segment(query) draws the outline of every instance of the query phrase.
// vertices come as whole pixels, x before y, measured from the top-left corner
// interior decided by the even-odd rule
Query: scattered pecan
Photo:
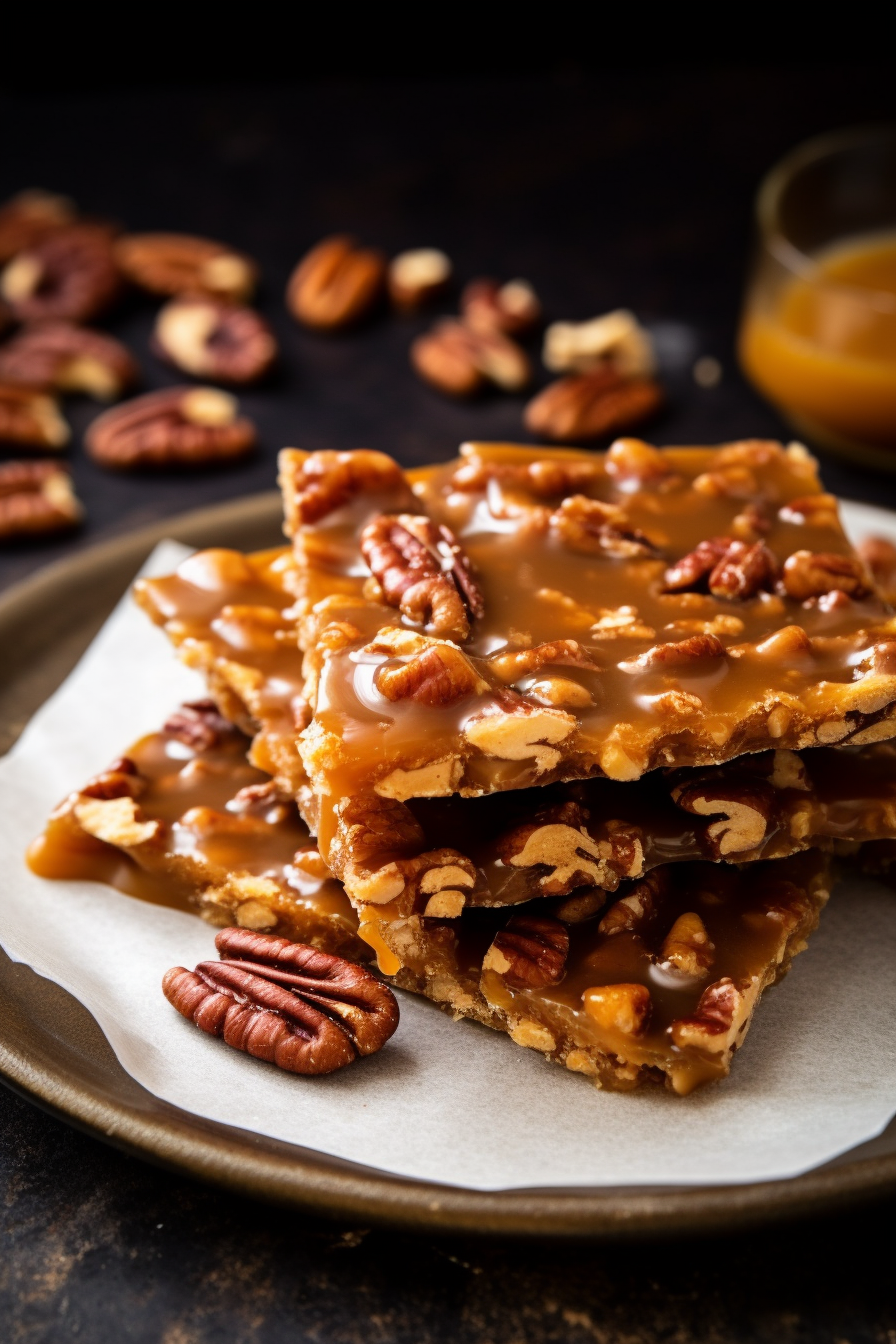
[[[887,600],[892,603],[896,597],[896,544],[883,537],[869,536],[862,540],[856,548],[860,558],[870,571],[877,586]]]
[[[732,465],[713,471],[704,472],[693,479],[692,487],[695,492],[710,498],[728,498],[738,500],[754,501],[760,495],[760,487],[755,473],[747,466]]]
[[[0,464],[0,541],[17,536],[53,533],[71,528],[83,518],[83,509],[74,493],[69,473],[53,461],[10,461]]]
[[[66,322],[45,322],[25,328],[0,349],[0,380],[39,391],[80,392],[104,401],[114,401],[139,379],[139,367],[127,348],[111,336]]]
[[[715,634],[700,634],[679,642],[658,644],[633,659],[622,662],[618,666],[623,670],[629,672],[638,672],[649,669],[654,670],[662,670],[683,667],[726,656],[725,647]]]
[[[391,990],[363,967],[299,943],[245,929],[227,928],[218,933],[215,940],[221,961],[201,963],[193,973],[180,966],[167,972],[162,982],[163,991],[177,1011],[208,1033],[223,1038],[228,1045],[296,1074],[327,1074],[381,1048],[398,1027],[398,1007]]]
[[[246,455],[255,444],[256,430],[248,419],[240,417],[235,399],[218,389],[180,387],[163,389],[129,401],[100,415],[90,426],[85,436],[85,445],[91,457],[102,465],[116,469],[181,466],[188,467],[216,465]]]
[[[511,684],[522,677],[540,671],[544,666],[572,665],[592,670],[599,670],[589,653],[577,640],[565,639],[547,642],[530,648],[500,653],[489,659],[489,667],[504,683]]]
[[[476,672],[472,664],[455,645],[448,643],[431,643],[407,661],[385,664],[376,671],[375,684],[380,693],[393,702],[407,699],[436,707],[451,704],[488,687]]]
[[[513,916],[505,927],[496,934],[482,964],[482,970],[497,972],[511,988],[537,990],[559,982],[563,977],[569,946],[569,932],[559,921],[548,917],[522,914]]]
[[[775,557],[762,541],[750,543],[726,537],[717,537],[706,540],[665,571],[663,592],[708,591],[715,597],[731,600],[747,600],[763,589],[767,591],[772,589],[777,577],[778,567]]]
[[[814,553],[807,550],[798,550],[788,557],[783,566],[783,586],[787,595],[800,602],[837,591],[857,600],[868,596],[871,591],[861,562],[848,556],[831,553]]]
[[[610,435],[635,426],[655,414],[663,402],[663,394],[658,384],[649,379],[627,379],[611,366],[593,372],[559,379],[540,392],[525,408],[524,421],[530,433],[554,442],[579,442]]]
[[[253,309],[202,296],[189,295],[172,300],[161,308],[156,318],[152,342],[155,353],[183,372],[193,376],[230,384],[248,384],[258,381],[269,372],[277,356],[277,343],[269,324]]]
[[[652,1002],[649,989],[645,985],[630,983],[620,983],[589,988],[583,994],[583,1004],[586,1012],[600,1027],[623,1035],[636,1037],[644,1034],[648,1028],[652,1012]]]
[[[771,530],[772,522],[764,507],[755,501],[748,501],[732,520],[732,529],[740,540],[753,542],[759,540]]]
[[[448,317],[439,322],[427,333],[417,338],[411,346],[411,362],[418,374],[439,391],[451,396],[463,397],[472,396],[490,383],[508,392],[519,392],[530,382],[532,374],[531,364],[525,352],[513,340],[496,329],[473,327],[462,321]]]
[[[689,976],[696,977],[705,976],[714,959],[715,948],[699,915],[689,911],[676,919],[663,942],[660,956],[663,964]]]
[[[631,493],[647,488],[665,489],[679,483],[681,479],[673,470],[667,457],[659,450],[642,440],[628,437],[616,440],[607,451],[605,459],[605,471],[622,492]]]
[[[728,537],[715,537],[699,543],[697,547],[667,569],[664,574],[663,591],[672,592],[695,590],[701,587],[708,589],[709,575],[726,554],[733,541]]]
[[[331,330],[351,325],[367,315],[381,297],[386,275],[386,259],[378,250],[360,248],[350,236],[340,235],[325,239],[309,251],[296,267],[289,280],[286,293],[286,302],[290,312],[301,323],[311,328]]]
[[[33,189],[20,192],[0,207],[0,264],[4,263],[22,251],[31,247],[50,235],[74,224],[77,217],[77,210],[72,201],[65,197],[40,190]]]
[[[747,852],[756,848],[765,840],[774,812],[775,803],[773,787],[758,781],[729,782],[708,776],[702,780],[673,788],[671,796],[678,806],[692,814],[703,817],[721,817],[707,826],[701,839],[708,856],[715,859]]]
[[[579,494],[565,498],[551,517],[551,526],[568,549],[581,553],[602,553],[617,558],[653,557],[657,554],[656,547],[642,531],[629,527],[623,510]]]
[[[287,534],[295,535],[303,525],[316,523],[360,494],[386,498],[395,511],[414,507],[417,502],[400,467],[386,454],[372,450],[333,451],[325,450],[306,455],[290,449],[281,451],[279,459],[279,482],[284,496]]]
[[[402,312],[415,312],[444,293],[450,284],[452,269],[451,261],[444,252],[433,248],[424,248],[402,252],[389,263],[387,278],[389,296],[395,308]]]
[[[20,321],[67,320],[77,322],[88,322],[105,313],[120,298],[121,279],[113,257],[111,231],[99,225],[78,225],[53,234],[17,254],[0,275],[0,294]]]
[[[513,337],[524,336],[537,325],[541,316],[541,305],[531,285],[526,280],[516,279],[502,285],[492,279],[478,279],[469,283],[463,290],[460,306],[465,323],[473,329],[489,332],[498,332]]]
[[[0,383],[0,442],[45,449],[60,449],[68,443],[70,436],[70,429],[60,412],[58,404],[54,397],[25,388]]]
[[[197,701],[184,703],[165,723],[162,730],[164,734],[174,737],[198,752],[208,751],[220,743],[222,736],[231,736],[235,730],[232,724],[221,715],[215,702],[209,698]]]
[[[651,870],[622,897],[610,907],[601,919],[598,930],[602,935],[611,936],[626,932],[640,933],[655,920],[670,890],[671,880],[669,867],[665,865]]]
[[[231,302],[244,302],[251,297],[258,279],[258,269],[253,261],[222,243],[195,236],[172,233],[145,233],[124,236],[115,243],[115,257],[120,270],[131,283],[153,294],[167,296],[196,293]]]
[[[543,360],[549,370],[556,373],[585,373],[609,362],[625,378],[651,377],[657,367],[650,336],[628,310],[617,310],[583,323],[557,322],[549,326],[545,334]]]
[[[393,516],[381,514],[362,530],[360,548],[367,564],[382,589],[386,601],[399,608],[408,619],[429,629],[438,636],[463,641],[469,637],[472,619],[484,614],[483,600],[472,572],[472,568],[458,541],[447,527],[434,524],[428,518],[404,514]]]

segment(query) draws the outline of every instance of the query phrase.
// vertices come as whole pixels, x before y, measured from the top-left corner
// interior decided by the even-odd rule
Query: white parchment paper
[[[401,1023],[394,1038],[380,1054],[327,1078],[300,1079],[239,1054],[194,1028],[167,1004],[159,986],[164,970],[213,956],[213,930],[195,917],[139,902],[96,883],[43,881],[27,871],[21,855],[56,801],[161,722],[178,702],[204,693],[196,677],[176,663],[164,636],[125,598],[72,675],[38,714],[0,769],[1,942],[10,956],[65,987],[93,1013],[124,1068],[147,1089],[186,1111],[396,1174],[477,1189],[727,1183],[783,1178],[806,1170],[880,1134],[896,1107],[896,894],[866,880],[840,884],[810,945],[783,984],[766,995],[729,1081],[682,1099],[654,1090],[626,1095],[607,1094],[477,1024],[454,1022],[424,1001],[401,994]],[[186,552],[165,542],[146,570],[168,572]]]

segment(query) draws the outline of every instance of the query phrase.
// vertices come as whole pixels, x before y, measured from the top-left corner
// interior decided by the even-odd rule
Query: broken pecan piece
[[[590,988],[584,991],[582,998],[585,1011],[599,1027],[627,1036],[641,1036],[647,1030],[652,1012],[652,1002],[649,989],[642,984],[630,983],[618,983]]]
[[[479,691],[488,689],[488,685],[479,677],[471,663],[454,644],[433,642],[406,661],[385,664],[378,669],[375,676],[375,684],[380,693],[393,702],[406,699],[436,707],[448,705]]]
[[[617,558],[632,558],[657,555],[656,547],[642,531],[627,526],[628,521],[623,510],[580,494],[565,498],[551,517],[550,524],[565,546],[578,553],[602,553]]]
[[[524,420],[527,429],[536,436],[554,442],[581,442],[605,436],[633,427],[655,414],[663,402],[663,394],[658,384],[649,379],[627,379],[611,366],[590,373],[562,378],[551,384],[530,401],[525,409]]]
[[[115,259],[121,271],[131,283],[153,294],[171,296],[193,292],[232,302],[246,302],[251,296],[257,283],[258,269],[251,259],[219,242],[195,236],[175,233],[145,233],[124,236],[115,243]]]
[[[624,377],[650,377],[655,373],[656,363],[650,336],[629,310],[616,310],[582,323],[557,322],[548,327],[544,338],[543,358],[546,368],[555,373],[585,373],[608,362]]]
[[[293,317],[306,326],[317,329],[332,330],[353,324],[368,314],[382,294],[386,273],[386,259],[378,250],[358,247],[354,239],[344,234],[325,239],[309,251],[296,267],[289,280],[286,293],[287,306]]]
[[[36,189],[21,191],[0,206],[0,263],[4,263],[22,251],[31,247],[50,235],[74,224],[78,213],[73,202],[65,197]]]
[[[804,601],[814,597],[821,597],[832,592],[841,592],[856,600],[868,596],[871,591],[861,562],[850,557],[833,553],[814,553],[807,550],[799,550],[790,555],[784,563],[782,581],[787,595],[799,601]]]
[[[20,321],[66,320],[76,322],[89,322],[109,310],[121,295],[122,283],[113,256],[111,230],[99,225],[81,225],[54,233],[16,255],[0,275],[0,294]]]
[[[641,933],[656,917],[671,885],[669,866],[660,866],[650,871],[630,889],[628,893],[613,904],[603,916],[598,927],[598,933],[609,937],[624,932]]]
[[[529,382],[532,375],[531,364],[525,352],[512,340],[500,331],[492,328],[474,328],[462,321],[448,317],[439,322],[428,332],[417,338],[411,346],[411,363],[421,377],[439,391],[451,396],[468,397],[480,391],[489,383],[509,392],[521,391]]]
[[[632,673],[647,670],[661,670],[683,667],[726,656],[726,649],[717,636],[710,634],[700,634],[679,642],[658,644],[632,659],[617,664],[622,670]]]
[[[305,945],[239,928],[226,928],[214,940],[222,960],[201,963],[193,973],[180,966],[168,971],[162,981],[163,993],[179,1012],[209,1034],[221,1037],[228,1045],[291,1072],[309,1075],[330,1073],[380,1049],[395,1031],[400,1014],[393,993],[365,968]]]
[[[221,715],[215,702],[209,698],[193,702],[186,702],[165,721],[162,732],[177,739],[198,752],[208,751],[219,743],[222,735],[232,735],[235,730],[232,724]]]
[[[123,470],[150,467],[191,467],[217,465],[245,455],[253,448],[256,438],[255,428],[249,420],[239,416],[236,399],[220,390],[206,387],[164,388],[129,401],[100,415],[90,426],[85,436],[85,445],[91,457],[103,466]]]
[[[445,526],[435,524],[425,516],[381,514],[363,529],[360,539],[361,551],[387,602],[399,608],[408,619],[438,636],[462,642],[469,637],[472,619],[483,614],[483,601],[469,561],[453,533]]]
[[[709,857],[716,859],[753,850],[764,841],[774,813],[775,796],[773,787],[760,781],[747,781],[730,783],[707,776],[704,780],[673,788],[671,797],[678,806],[696,816],[721,818],[707,826],[701,838]]]
[[[717,598],[732,600],[747,600],[762,590],[770,591],[774,586],[778,571],[777,560],[762,540],[751,543],[727,537],[715,537],[705,541],[665,571],[663,592],[707,591]]]
[[[188,295],[172,300],[161,308],[155,322],[152,343],[155,353],[181,371],[196,377],[235,385],[250,384],[262,378],[270,371],[277,357],[277,343],[269,324],[253,309],[224,302],[210,297]]]
[[[513,916],[505,927],[496,934],[482,962],[482,971],[493,971],[500,975],[509,986],[518,989],[540,989],[559,982],[563,977],[569,946],[569,931],[557,920],[548,917],[522,914]]]
[[[0,442],[45,449],[61,449],[69,442],[70,430],[59,409],[55,397],[26,388],[0,383]]]
[[[69,473],[53,461],[11,461],[0,464],[0,541],[19,536],[53,533],[71,528],[83,518],[83,508],[74,493]]]
[[[541,316],[541,305],[531,285],[526,280],[516,279],[502,285],[491,279],[478,279],[469,283],[463,290],[460,305],[463,318],[469,327],[486,332],[495,331],[513,337],[524,336],[537,325]]]
[[[316,523],[360,494],[367,494],[378,503],[377,512],[382,511],[384,495],[396,512],[416,506],[417,502],[400,467],[390,456],[374,450],[355,450],[347,451],[323,450],[308,455],[286,448],[279,455],[279,483],[284,497],[287,535],[295,536],[303,525]]]
[[[66,322],[44,322],[24,329],[0,349],[0,380],[33,390],[83,393],[104,401],[114,401],[139,379],[139,367],[127,348],[111,336]]]
[[[398,255],[389,263],[387,279],[389,297],[397,310],[408,313],[416,311],[444,293],[450,283],[452,272],[452,265],[448,256],[437,248],[422,248],[403,252]]]
[[[668,968],[673,968],[684,975],[695,977],[705,976],[714,959],[715,948],[699,915],[689,911],[676,919],[663,942],[661,952],[661,963]]]

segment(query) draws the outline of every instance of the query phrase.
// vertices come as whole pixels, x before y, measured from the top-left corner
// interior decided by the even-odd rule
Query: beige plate
[[[152,1096],[122,1069],[90,1013],[67,992],[0,953],[0,1073],[13,1088],[55,1114],[128,1152],[238,1191],[338,1217],[451,1231],[615,1237],[740,1226],[833,1207],[896,1189],[896,1156],[881,1139],[823,1168],[792,1180],[721,1188],[657,1189],[547,1190],[481,1193],[410,1181],[195,1117]],[[73,556],[36,574],[0,599],[0,647],[5,652],[0,697],[0,750],[7,750],[31,715],[70,670],[154,545],[165,536],[196,546],[223,545],[251,549],[278,544],[281,500],[271,493],[187,514]]]

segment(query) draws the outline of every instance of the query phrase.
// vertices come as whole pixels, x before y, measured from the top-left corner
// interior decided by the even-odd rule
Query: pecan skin
[[[0,277],[0,293],[20,321],[66,320],[76,322],[89,322],[108,311],[120,297],[123,285],[113,257],[110,229],[97,225],[80,225],[52,234],[19,254],[10,262]]]
[[[496,934],[486,957],[487,969],[495,969],[507,963],[499,972],[506,983],[516,989],[540,989],[559,982],[563,977],[569,946],[569,932],[560,921],[547,917],[520,914],[512,917],[504,929]]]
[[[190,235],[162,233],[126,235],[115,243],[115,259],[120,270],[131,283],[153,294],[169,296],[187,293],[203,294],[226,301],[243,302],[250,298],[257,282],[258,272],[254,261],[219,242]]]
[[[658,384],[650,379],[626,379],[615,369],[608,367],[586,374],[562,378],[551,384],[530,401],[524,412],[524,421],[528,430],[535,435],[553,442],[572,443],[608,436],[635,426],[655,414],[663,403],[663,394]]]
[[[291,1072],[308,1075],[330,1073],[380,1049],[398,1026],[398,1008],[391,991],[364,968],[311,947],[244,929],[226,928],[214,939],[222,961],[201,963],[193,973],[180,966],[166,972],[162,990],[179,1013],[210,1034],[221,1037],[228,1045]]]
[[[789,597],[802,601],[815,597],[821,597],[832,592],[841,592],[856,600],[869,596],[870,590],[861,562],[850,557],[831,553],[814,553],[807,550],[795,551],[784,563],[782,580],[784,589]]]
[[[55,397],[26,388],[0,383],[0,443],[12,443],[29,447],[47,449],[62,449],[70,438],[70,430],[60,411]]]
[[[386,259],[378,250],[359,248],[352,237],[340,235],[325,239],[309,251],[296,267],[289,280],[286,293],[287,306],[293,317],[305,326],[323,330],[333,330],[352,325],[367,315],[382,295],[386,274]]]
[[[373,450],[355,450],[342,452],[323,450],[302,458],[293,455],[291,450],[284,450],[280,456],[280,484],[285,498],[287,533],[292,536],[304,525],[316,523],[360,494],[388,495],[396,510],[416,506],[416,500],[398,464],[386,454]]]
[[[277,343],[269,324],[252,309],[201,296],[187,296],[170,301],[160,310],[155,323],[152,344],[155,353],[181,371],[190,375],[232,385],[244,385],[257,382],[270,372],[277,357]]]
[[[493,328],[475,328],[464,322],[449,318],[438,322],[432,329],[415,340],[411,348],[411,363],[418,374],[435,389],[447,395],[462,398],[475,395],[490,383],[508,392],[520,391],[530,382],[532,374],[531,364],[525,352],[503,332]]]
[[[68,322],[44,322],[24,329],[0,349],[0,380],[38,391],[83,392],[108,401],[114,400],[139,380],[139,367],[125,346],[105,333],[90,330]]]
[[[10,461],[0,465],[0,541],[14,537],[55,533],[75,526],[83,517],[83,508],[74,494],[69,473],[54,462],[40,461]]]
[[[193,467],[210,466],[244,456],[255,444],[255,428],[249,420],[239,417],[235,400],[217,389],[180,387],[163,389],[134,399],[103,413],[91,424],[85,436],[85,445],[90,456],[103,466],[121,470],[163,467]]]
[[[462,641],[469,637],[472,618],[483,614],[483,602],[470,565],[457,540],[447,527],[434,525],[427,517],[379,515],[361,533],[360,548],[368,567],[382,589],[386,602],[399,608],[408,619],[429,629],[437,636]],[[451,562],[450,572],[443,572],[442,558]]]

